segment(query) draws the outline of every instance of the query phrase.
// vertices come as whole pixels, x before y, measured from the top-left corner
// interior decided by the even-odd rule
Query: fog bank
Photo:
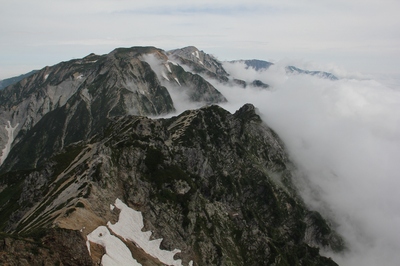
[[[223,84],[211,79],[207,78],[228,100],[222,107],[233,113],[246,103],[251,103],[256,106],[264,122],[278,133],[285,145],[291,159],[298,169],[293,180],[306,204],[312,209],[319,211],[345,239],[349,250],[345,253],[335,254],[321,250],[326,256],[330,256],[340,265],[364,265],[368,266],[383,265],[397,265],[400,260],[400,195],[397,191],[400,186],[400,91],[400,84],[391,79],[386,82],[379,81],[361,75],[357,78],[344,78],[334,81],[309,75],[287,74],[284,67],[287,62],[278,62],[267,70],[258,72],[251,68],[246,69],[243,63],[225,63],[224,67],[232,78],[241,79],[249,83],[256,79],[271,85],[267,90],[249,86],[245,88]],[[183,110],[198,108],[199,104],[189,103],[186,95],[180,89],[162,82],[168,87],[178,114]],[[342,71],[344,77],[355,76]]]
[[[252,69],[245,69],[241,63],[226,66],[232,76],[248,81],[258,79],[271,85],[271,90],[262,90],[249,87],[245,89],[213,83],[228,98],[229,104],[222,106],[233,112],[246,102],[253,103],[259,110],[264,121],[277,132],[284,142],[292,159],[299,169],[294,181],[299,188],[304,199],[310,207],[319,211],[334,223],[338,232],[345,238],[350,250],[346,255],[326,254],[332,257],[341,265],[398,265],[400,258],[400,195],[398,191],[400,184],[400,91],[395,89],[398,84],[391,83],[392,88],[374,80],[342,79],[338,81],[333,81],[305,75],[287,75],[283,67],[278,64],[263,72],[257,72]]]

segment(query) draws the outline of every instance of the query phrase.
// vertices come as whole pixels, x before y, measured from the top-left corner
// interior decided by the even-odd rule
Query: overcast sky
[[[139,45],[150,45],[165,49],[170,49],[193,45],[204,51],[215,55],[221,60],[254,58],[268,60],[280,60],[288,58],[310,62],[330,67],[335,66],[351,71],[358,71],[366,73],[399,73],[400,51],[400,1],[396,0],[271,0],[200,0],[189,1],[177,0],[164,1],[100,0],[39,0],[35,1],[21,0],[0,0],[0,79],[74,58],[80,58],[90,53],[105,54],[117,47],[129,47]]]

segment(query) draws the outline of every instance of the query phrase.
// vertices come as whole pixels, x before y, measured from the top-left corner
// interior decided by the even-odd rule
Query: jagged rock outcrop
[[[190,67],[193,72],[197,73],[204,74],[210,77],[218,80],[223,82],[227,82],[229,74],[224,69],[221,62],[211,55],[207,54],[193,46],[190,46],[183,48],[169,51],[168,54],[171,57],[177,60],[181,63]]]
[[[115,220],[115,215],[108,206],[120,197],[130,206],[143,213],[146,231],[151,230],[155,238],[163,238],[162,248],[169,250],[179,248],[183,252],[176,255],[186,264],[191,260],[197,265],[261,265],[335,265],[333,261],[319,255],[317,244],[336,250],[343,248],[343,243],[322,217],[307,210],[291,184],[290,164],[282,144],[274,132],[263,123],[252,105],[245,105],[233,115],[218,106],[211,106],[196,110],[190,110],[170,119],[153,119],[137,116],[124,116],[112,118],[104,129],[91,139],[69,146],[37,169],[24,172],[11,172],[1,175],[1,181],[3,202],[0,211],[4,228],[9,231],[28,234],[37,230],[54,226],[77,230],[87,234],[99,226]]]
[[[168,69],[170,72],[164,76],[168,75],[169,79],[174,79],[177,83],[179,87],[178,90],[188,95],[188,99],[195,102],[202,102],[208,104],[217,103],[221,103],[226,102],[226,99],[219,91],[215,90],[214,86],[200,76],[200,75],[185,71],[182,66],[171,63],[167,63],[169,64]]]
[[[247,88],[248,85],[255,88],[266,89],[270,87],[268,84],[266,84],[260,80],[255,80],[249,84],[246,81],[238,79],[233,79],[232,82],[235,86],[238,86],[242,88]]]
[[[255,80],[250,84],[254,87],[260,88],[264,89],[269,88],[269,85],[262,82],[263,81],[257,80]]]

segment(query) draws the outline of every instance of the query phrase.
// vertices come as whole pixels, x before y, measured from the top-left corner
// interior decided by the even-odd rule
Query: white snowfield
[[[8,134],[8,139],[5,147],[2,151],[2,155],[0,158],[0,165],[2,164],[8,155],[10,151],[12,142],[13,142],[14,138],[14,132],[16,128],[17,128],[19,124],[17,123],[13,128],[10,121],[6,121],[8,122],[8,125],[5,126],[5,128]]]
[[[101,245],[106,248],[106,253],[102,259],[102,265],[106,266],[111,265],[141,265],[132,258],[132,254],[123,242],[116,237],[110,234],[108,227],[115,234],[121,237],[126,241],[132,241],[145,252],[163,263],[167,265],[182,266],[182,263],[180,259],[174,260],[174,255],[181,252],[180,250],[176,249],[172,251],[161,250],[160,245],[163,239],[149,240],[152,233],[151,231],[142,232],[144,226],[142,213],[129,207],[119,199],[116,199],[115,203],[115,207],[120,209],[119,220],[115,224],[107,223],[108,228],[104,226],[100,226],[87,236],[87,240]],[[117,254],[121,260],[125,260],[123,262],[119,262],[114,258]],[[90,245],[88,244],[89,253],[90,251]],[[193,264],[192,260],[189,265]]]
[[[104,247],[106,252],[102,258],[102,265],[106,266],[111,265],[115,266],[120,265],[141,265],[133,258],[131,253],[127,246],[118,238],[110,234],[109,229],[105,226],[100,226],[87,236],[87,241],[88,239],[87,245],[90,253],[90,242],[98,244]]]
[[[196,51],[191,54],[195,56],[198,58],[199,59],[200,59],[199,55],[199,51],[197,49]]]

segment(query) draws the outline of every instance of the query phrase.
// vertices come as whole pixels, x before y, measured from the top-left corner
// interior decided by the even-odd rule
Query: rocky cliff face
[[[143,115],[159,115],[174,111],[174,104],[171,98],[167,87],[179,85],[189,96],[189,100],[209,104],[227,101],[214,87],[201,77],[187,72],[178,65],[170,64],[166,55],[162,50],[150,47],[136,47],[132,48],[119,48],[105,56],[90,55],[82,59],[61,63],[52,67],[47,67],[26,79],[7,88],[0,92],[0,124],[5,126],[9,123],[15,129],[13,133],[13,146],[22,141],[27,133],[32,129],[36,133],[34,144],[47,147],[44,153],[48,154],[59,150],[70,143],[90,137],[102,127],[108,117],[130,114]],[[27,144],[22,143],[18,153],[25,152],[33,153],[35,158],[46,156],[39,148],[30,146],[33,141],[29,140]],[[0,149],[4,148],[10,139],[8,132],[2,125],[0,129]],[[143,58],[151,54],[157,61],[157,66],[153,69]],[[37,161],[30,160],[25,167],[31,167],[36,165]],[[10,167],[16,163],[18,154],[11,158]],[[165,80],[161,77],[165,71],[171,79]],[[50,120],[54,121],[52,125],[48,124]],[[43,124],[48,127],[43,129]],[[52,136],[48,136],[50,131]]]
[[[319,254],[319,247],[340,251],[345,245],[321,215],[306,208],[292,184],[292,166],[278,137],[261,119],[253,105],[247,104],[233,114],[215,105],[187,111],[168,119],[155,119],[147,116],[172,111],[174,107],[166,86],[178,87],[186,91],[193,101],[209,103],[224,101],[224,97],[209,83],[200,76],[171,61],[162,50],[151,48],[118,49],[105,56],[91,55],[81,60],[68,62],[42,71],[6,90],[1,96],[2,110],[21,124],[17,137],[6,160],[0,169],[0,229],[8,233],[0,238],[0,263],[59,263],[65,265],[87,265],[99,263],[104,258],[112,259],[112,252],[104,239],[111,239],[142,265],[336,265],[333,261]],[[170,251],[180,249],[171,263],[164,262],[141,245],[120,235],[115,225],[124,210],[110,206],[118,199],[143,216],[143,232],[152,231],[151,239],[162,239],[160,249]],[[23,109],[29,99],[39,98],[30,108]],[[84,243],[86,239],[92,240],[88,249]],[[36,86],[41,77],[46,85]],[[75,244],[75,249],[68,251],[72,245],[71,239]],[[213,69],[215,76],[223,72]],[[136,222],[129,220],[127,228]],[[27,116],[24,121],[21,109]],[[78,260],[72,253],[81,255]],[[49,91],[55,92],[50,98]],[[78,65],[83,68],[77,72]]]
[[[220,62],[214,57],[199,50],[196,47],[190,46],[183,48],[169,51],[168,53],[171,57],[176,59],[181,63],[189,67],[196,73],[204,74],[209,77],[214,78],[220,81],[227,82],[229,74],[225,70]]]
[[[320,216],[306,209],[291,185],[290,163],[278,138],[260,119],[252,105],[245,105],[233,115],[216,106],[186,112],[177,117],[154,120],[145,117],[129,116],[117,117],[110,121],[104,131],[89,141],[76,143],[52,158],[39,169],[21,173],[15,172],[4,174],[2,180],[11,180],[16,184],[4,183],[3,198],[7,191],[15,191],[5,203],[1,213],[12,210],[8,220],[3,221],[4,229],[11,232],[27,233],[55,226],[82,231],[86,235],[96,227],[114,219],[108,205],[119,198],[143,213],[146,229],[152,231],[157,238],[163,238],[162,247],[168,250],[178,248],[183,251],[178,255],[186,262],[192,260],[198,265],[256,265],[261,261],[270,264],[281,262],[290,265],[294,263],[317,264],[322,262],[334,265],[331,261],[320,256],[314,243],[340,250],[343,243]]]

